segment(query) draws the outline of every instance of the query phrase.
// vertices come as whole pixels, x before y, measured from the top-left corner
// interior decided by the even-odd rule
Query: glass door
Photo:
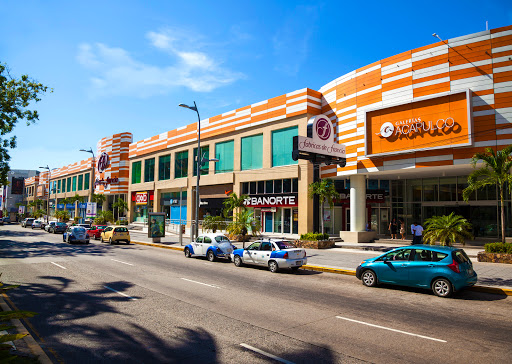
[[[291,232],[291,209],[289,208],[284,208],[283,211],[283,233],[288,234],[292,233]]]
[[[380,208],[379,211],[380,218],[378,223],[379,225],[377,230],[379,234],[388,235],[390,234],[389,229],[389,222],[390,224],[389,217],[389,208]]]
[[[264,212],[265,219],[265,223],[264,228],[265,228],[265,232],[272,232],[273,230],[273,213],[271,212]]]

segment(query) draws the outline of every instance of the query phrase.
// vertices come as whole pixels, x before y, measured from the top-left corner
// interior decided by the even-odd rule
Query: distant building
[[[25,178],[35,177],[39,175],[39,171],[33,170],[15,170],[17,169],[8,171],[8,178],[9,184],[0,187],[0,207],[3,213],[4,213],[14,221],[18,210],[18,204],[23,203],[24,191],[24,184]]]

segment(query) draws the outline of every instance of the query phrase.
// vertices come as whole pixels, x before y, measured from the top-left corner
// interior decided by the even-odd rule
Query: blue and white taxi
[[[228,237],[222,234],[214,233],[199,235],[194,242],[185,246],[184,251],[185,257],[189,258],[196,256],[206,257],[209,261],[213,262],[218,258],[222,258],[231,259],[230,255],[233,251],[234,247]]]
[[[294,272],[302,266],[307,264],[307,257],[306,250],[302,248],[298,248],[289,241],[285,240],[269,239],[265,239],[256,241],[244,249],[235,249],[231,254],[231,258],[237,268],[245,264],[254,265],[267,266],[272,274],[283,268],[291,268]]]

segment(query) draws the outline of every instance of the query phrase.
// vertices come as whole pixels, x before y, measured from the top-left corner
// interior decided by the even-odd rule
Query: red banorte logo
[[[97,169],[99,173],[103,173],[107,168],[109,165],[109,156],[106,152],[102,152],[100,156],[99,157],[97,164]]]

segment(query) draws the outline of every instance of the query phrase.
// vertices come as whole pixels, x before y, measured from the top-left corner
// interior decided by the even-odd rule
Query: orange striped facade
[[[447,40],[396,55],[371,64],[342,76],[322,87],[322,113],[330,117],[336,129],[339,143],[346,144],[347,160],[346,167],[327,166],[322,168],[322,177],[332,177],[397,169],[429,167],[468,164],[472,156],[488,147],[500,149],[512,143],[512,26],[508,26]],[[470,90],[470,113],[473,121],[472,142],[469,146],[454,148],[448,147],[437,150],[427,150],[390,156],[365,156],[365,118],[368,111],[397,105],[410,103],[428,98],[460,92]],[[421,147],[429,148],[430,143]]]
[[[97,156],[99,157],[101,153],[106,152],[110,158],[110,163],[107,169],[103,173],[95,172],[96,179],[105,180],[108,178],[118,178],[118,182],[105,185],[95,185],[95,193],[104,194],[123,194],[128,193],[129,181],[129,151],[130,145],[134,139],[131,133],[126,132],[117,134],[110,137],[102,138],[97,144]]]

